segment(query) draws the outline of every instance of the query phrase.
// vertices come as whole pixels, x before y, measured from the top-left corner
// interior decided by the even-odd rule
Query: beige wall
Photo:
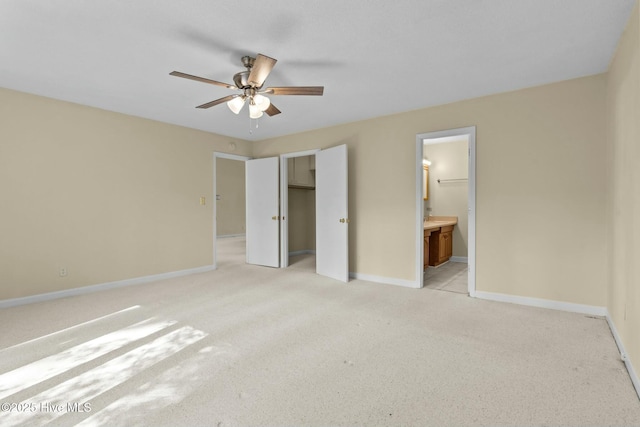
[[[8,90],[0,89],[0,214],[0,300],[149,275],[211,265],[213,256],[212,241],[213,151],[226,151],[230,138]],[[236,154],[249,155],[250,143],[236,140]],[[59,267],[67,267],[67,277],[59,277]],[[198,204],[201,196],[208,198],[205,207]]]
[[[592,243],[605,240],[605,173],[601,163],[605,153],[605,77],[600,75],[257,142],[237,141],[237,153],[257,157],[344,144],[349,146],[350,271],[401,280],[415,280],[415,134],[474,125],[477,129],[477,290],[596,305],[605,304],[605,246]],[[2,212],[2,284],[1,299],[196,267],[212,264],[212,205],[199,206],[199,196],[212,196],[212,151],[226,151],[229,138],[5,90],[1,92],[0,107],[7,124],[0,129]],[[59,266],[67,267],[70,275],[64,279],[57,276]]]
[[[468,181],[462,180],[468,178],[469,158],[468,154],[469,146],[467,137],[461,140],[442,143],[425,143],[423,155],[431,161],[429,168],[429,198],[425,202],[425,216],[431,215],[436,216],[458,216],[458,222],[453,231],[453,256],[460,257],[468,257]],[[438,179],[461,179],[458,181],[438,182]]]
[[[217,230],[217,236],[240,235],[245,234],[246,220],[245,175],[245,165],[244,161],[221,158],[217,158],[216,163],[216,193],[221,198],[217,202]]]
[[[288,222],[289,252],[315,250],[315,190],[293,188],[289,188],[288,193],[288,205],[289,203]]]
[[[608,224],[607,228],[610,270],[607,280],[609,284],[608,301],[608,309],[631,361],[637,371],[640,366],[640,262],[640,171],[640,11],[637,3],[619,45],[609,71],[607,80],[608,144],[609,150],[607,159],[608,171]]]
[[[415,140],[416,134],[475,125],[477,132],[477,290],[600,306],[605,304],[606,254],[605,245],[596,243],[605,241],[605,172],[602,164],[605,152],[605,76],[599,75],[482,98],[257,142],[253,153],[255,157],[348,144],[349,161],[350,272],[415,281],[415,211],[416,201]]]

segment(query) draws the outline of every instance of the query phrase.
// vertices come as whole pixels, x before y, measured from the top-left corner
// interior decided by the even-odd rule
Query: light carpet
[[[10,412],[0,412],[0,425],[209,426],[261,425],[278,426],[344,426],[594,425],[640,425],[640,405],[604,318],[474,299],[456,293],[402,288],[356,280],[344,284],[313,274],[313,256],[296,257],[288,270],[244,265],[239,239],[220,240],[219,265],[218,271],[0,310],[0,402],[15,404]]]

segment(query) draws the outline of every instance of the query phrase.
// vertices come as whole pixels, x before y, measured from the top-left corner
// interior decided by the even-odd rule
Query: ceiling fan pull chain
[[[253,134],[253,130],[252,126],[253,124],[253,120],[255,120],[255,129],[258,129],[259,126],[258,119],[252,119],[250,116],[249,119],[249,133],[252,134]]]

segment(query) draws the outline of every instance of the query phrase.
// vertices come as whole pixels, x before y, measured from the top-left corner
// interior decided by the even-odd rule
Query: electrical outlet
[[[67,271],[66,267],[60,267],[59,272],[59,276],[62,277],[66,277],[68,272]]]

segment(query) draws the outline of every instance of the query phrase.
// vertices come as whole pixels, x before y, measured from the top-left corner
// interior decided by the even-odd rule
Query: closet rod
[[[445,182],[465,181],[468,181],[468,178],[456,178],[452,179],[437,179],[437,181],[438,183]]]

